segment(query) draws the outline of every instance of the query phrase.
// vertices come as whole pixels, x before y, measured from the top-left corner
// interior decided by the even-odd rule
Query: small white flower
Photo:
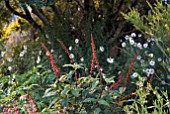
[[[79,43],[79,39],[75,39],[75,43],[78,44]]]
[[[105,86],[105,90],[108,90],[109,87],[107,86]]]
[[[114,62],[114,58],[109,57],[108,59],[107,57],[107,62],[109,63],[113,63]]]
[[[136,72],[134,72],[131,77],[134,78],[138,77],[138,73]]]
[[[162,60],[162,58],[160,56],[157,60],[159,61],[157,62],[161,62]]]
[[[124,47],[126,47],[126,43],[124,42],[122,42],[121,46]]]
[[[38,56],[36,62],[38,64],[39,64],[41,60],[40,57],[41,56]]]
[[[150,44],[151,40],[150,37],[149,39],[148,37],[147,42],[149,42]]]
[[[148,46],[148,43],[144,43],[143,46],[145,48],[149,47]]]
[[[12,67],[10,65],[8,68],[9,71],[12,71]]]
[[[83,62],[84,60],[83,56],[82,58],[81,56],[80,61]]]
[[[126,41],[127,40],[130,38],[127,34],[125,37]]]
[[[154,73],[154,69],[153,68],[150,68],[149,70],[148,68],[148,72],[149,74],[153,74]]]
[[[74,54],[71,53],[69,57],[72,59],[74,58]]]
[[[72,26],[72,29],[75,30],[75,28],[76,27]]]
[[[135,43],[136,42],[132,39],[129,40],[129,41],[131,45],[134,45]]]
[[[51,42],[49,41],[46,43],[51,44]]]
[[[100,68],[100,71],[103,72],[103,68]]]
[[[153,53],[151,53],[150,52],[149,57],[153,58]]]
[[[8,61],[11,62],[12,62],[12,58],[8,58]]]
[[[24,50],[27,50],[27,46],[25,45],[23,46]]]
[[[102,77],[105,79],[106,78],[106,74],[102,73]]]
[[[52,48],[50,52],[53,53],[54,51]]]
[[[141,64],[145,62],[142,58],[140,61]]]
[[[5,56],[5,52],[3,51],[1,51],[1,57],[4,57]]]
[[[24,56],[25,52],[26,51],[22,51],[19,56],[22,57]]]
[[[140,49],[142,49],[142,47],[141,43],[137,43],[137,47]]]
[[[142,38],[142,34],[138,34],[139,39],[141,36]]]
[[[104,52],[104,47],[103,46],[99,46],[101,47],[99,48],[101,52]]]
[[[138,60],[141,60],[142,57],[139,55],[137,57]]]
[[[152,60],[148,63],[152,66],[156,65],[155,64],[155,61]]]
[[[69,46],[69,50],[71,51],[72,50],[72,46]]]
[[[136,33],[131,33],[131,37],[136,37]]]
[[[43,54],[42,53],[41,49],[39,52],[39,55]]]

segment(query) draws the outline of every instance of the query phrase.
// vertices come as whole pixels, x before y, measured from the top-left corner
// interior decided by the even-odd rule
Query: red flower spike
[[[134,93],[131,93],[123,97],[118,99],[116,103],[117,104],[120,102],[125,100],[129,98],[137,95],[137,92],[132,92]]]
[[[150,78],[149,83],[152,84],[152,82],[155,72],[154,72]]]
[[[128,82],[128,80],[130,76],[130,74],[133,69],[135,63],[137,59],[138,54],[136,54],[132,62],[129,67],[128,72],[127,72],[124,84],[123,88],[124,86],[125,88]]]
[[[108,90],[112,90],[117,87],[119,86],[122,81],[123,77],[123,70],[120,75],[119,80],[108,89]]]
[[[92,53],[92,61],[91,65],[90,76],[92,76],[94,68],[94,62],[96,62],[97,68],[100,75],[102,75],[102,72],[100,71],[100,67],[96,54],[96,48],[94,43],[94,39],[91,33],[90,37],[91,39]]]
[[[72,57],[71,59],[70,53],[68,49],[65,45],[61,40],[57,39],[57,40],[65,51],[69,57],[70,58],[70,62],[73,63],[74,63],[74,61]]]
[[[37,106],[36,108],[36,104],[30,93],[27,94],[27,95],[29,103],[30,107],[31,105],[32,111],[27,113],[32,114],[38,111]]]
[[[44,43],[41,43],[44,48],[46,51],[47,54],[48,52],[49,56],[47,56],[49,60],[51,63],[52,68],[54,73],[56,76],[56,80],[58,80],[58,75],[62,76],[62,72],[60,71],[58,67],[55,63],[55,60],[54,62],[53,56],[46,46],[45,47]]]

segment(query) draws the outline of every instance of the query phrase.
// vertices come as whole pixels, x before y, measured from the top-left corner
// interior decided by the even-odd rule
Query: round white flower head
[[[125,35],[124,39],[125,37],[125,40],[127,40],[131,37],[127,35]]]
[[[136,72],[134,72],[131,77],[134,78],[138,77],[138,73]]]
[[[147,48],[148,47],[148,43],[144,43],[143,46],[143,48]]]
[[[27,46],[25,45],[23,46],[24,50],[27,50]]]
[[[12,58],[8,58],[8,62],[12,62]]]
[[[55,51],[52,49],[49,51],[52,53]]]
[[[141,55],[138,55],[137,58],[139,60],[141,60],[142,56],[141,58]]]
[[[138,34],[139,39],[141,36],[142,38],[142,34]]]
[[[148,72],[149,74],[153,74],[154,73],[154,69],[153,68],[150,68],[149,70],[148,68]]]
[[[22,51],[19,56],[22,57],[24,56],[25,52],[26,51]]]
[[[10,65],[8,68],[9,71],[12,71],[12,67]]]
[[[104,52],[104,47],[103,46],[99,46],[101,47],[99,48],[101,52]]]
[[[148,37],[147,42],[151,42],[151,39],[149,38]]]
[[[109,87],[107,86],[105,86],[105,90],[108,90]]]
[[[79,39],[75,39],[75,43],[78,44],[79,43]]]
[[[152,60],[148,63],[152,66],[156,65],[155,64],[155,61]]]
[[[162,60],[162,58],[160,56],[157,60],[159,61],[157,62],[161,62]]]
[[[42,53],[41,49],[39,52],[39,55],[43,54]]]
[[[36,62],[38,64],[39,64],[41,60],[40,57],[41,56],[38,56]]]
[[[1,51],[1,57],[4,57],[5,56],[5,52],[3,51]]]
[[[140,49],[142,49],[142,47],[141,43],[137,43],[137,47]]]
[[[153,53],[151,53],[150,52],[149,57],[153,58]]]
[[[108,59],[107,57],[107,62],[109,63],[113,63],[114,62],[114,58],[109,57]]]
[[[71,51],[72,50],[72,46],[69,46],[69,50]]]
[[[69,57],[72,59],[74,58],[74,54],[71,53]]]
[[[81,56],[80,61],[83,62],[84,60],[83,56],[82,58]]]
[[[100,68],[100,71],[103,72],[103,68]]]
[[[135,43],[136,42],[132,39],[129,40],[130,44],[130,45],[134,45]]]
[[[75,28],[76,27],[72,26],[72,29],[75,30]]]
[[[136,33],[131,33],[131,37],[136,37]]]
[[[121,46],[124,47],[126,47],[126,43],[124,42],[122,42]]]

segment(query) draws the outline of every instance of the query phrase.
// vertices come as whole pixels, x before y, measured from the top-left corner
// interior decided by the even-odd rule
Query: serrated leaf
[[[103,105],[107,106],[111,107],[110,106],[105,100],[101,99],[98,101],[98,103]]]
[[[94,98],[87,98],[82,102],[93,102],[97,100]]]
[[[72,90],[71,93],[77,97],[78,97],[80,90],[78,87],[76,90]]]
[[[102,111],[101,110],[100,108],[96,108],[94,114],[98,114]]]

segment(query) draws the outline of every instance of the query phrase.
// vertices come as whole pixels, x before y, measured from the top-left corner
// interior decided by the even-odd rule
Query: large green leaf
[[[65,95],[66,94],[70,91],[70,88],[68,86],[61,92],[61,96]]]
[[[76,89],[71,91],[71,93],[77,97],[78,97],[80,90],[79,88]]]
[[[111,107],[110,106],[105,100],[101,99],[98,101],[98,103],[103,105],[107,106]]]
[[[82,102],[93,102],[97,100],[94,98],[87,98]]]
[[[96,108],[94,114],[98,114],[102,111],[101,110],[100,108]]]
[[[92,90],[94,90],[99,83],[98,79],[97,81],[93,82],[92,85],[91,91]]]

